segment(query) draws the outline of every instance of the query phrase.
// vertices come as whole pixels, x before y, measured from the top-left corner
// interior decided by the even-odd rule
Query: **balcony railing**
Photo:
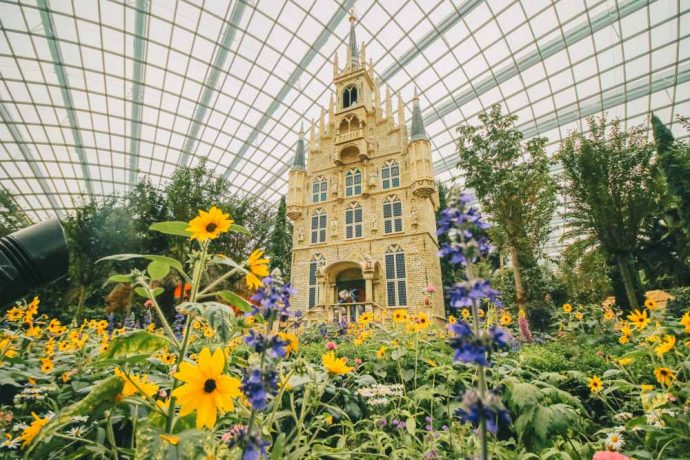
[[[335,142],[340,143],[349,141],[363,137],[364,133],[364,130],[360,128],[346,133],[339,133],[336,135]]]

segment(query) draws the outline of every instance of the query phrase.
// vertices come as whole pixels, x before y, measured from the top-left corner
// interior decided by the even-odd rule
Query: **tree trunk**
[[[525,302],[525,293],[521,275],[521,271],[519,262],[518,257],[518,252],[515,246],[510,246],[510,252],[513,269],[514,281],[515,281],[516,301],[519,311],[526,313]]]
[[[635,290],[634,275],[635,268],[630,256],[626,254],[622,256],[617,256],[617,261],[620,272],[631,309],[635,309],[639,308],[639,304]]]

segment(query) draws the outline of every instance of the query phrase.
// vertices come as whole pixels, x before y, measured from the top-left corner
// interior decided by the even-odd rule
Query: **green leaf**
[[[184,314],[203,318],[206,322],[214,331],[217,336],[224,342],[231,338],[231,318],[234,317],[234,312],[226,305],[213,301],[200,303],[185,302],[176,307],[177,312]]]
[[[113,275],[111,275],[108,279],[106,284],[111,283],[130,283],[133,281],[131,275],[117,274]]]
[[[124,385],[124,380],[117,376],[111,376],[94,386],[90,393],[85,397],[58,412],[39,432],[33,440],[26,454],[28,458],[32,450],[42,441],[50,436],[63,426],[71,422],[74,416],[89,415],[93,413],[96,407],[105,402],[112,401],[117,394],[121,392]]]
[[[411,434],[409,435],[415,436],[416,430],[416,421],[414,417],[408,417],[405,423],[407,431]]]
[[[119,360],[128,358],[135,355],[142,356],[150,355],[163,348],[170,346],[169,340],[162,336],[145,331],[135,331],[115,337],[111,342],[108,351],[100,356],[98,360]]]
[[[241,233],[248,235],[251,235],[251,232],[244,227],[240,225],[236,224],[232,224],[229,230],[230,232]]]
[[[245,299],[233,292],[228,290],[225,290],[214,293],[219,296],[241,311],[245,313],[252,311],[253,309],[252,305]]]
[[[184,272],[183,267],[181,263],[175,259],[169,257],[157,255],[126,254],[119,254],[105,257],[98,260],[97,263],[103,261],[112,260],[117,261],[121,261],[128,260],[136,258],[141,258],[153,261],[157,261],[165,263],[182,273]]]
[[[241,265],[236,262],[232,259],[224,255],[220,254],[219,254],[215,256],[214,255],[213,261],[214,263],[226,265],[235,268],[237,268],[242,269]]]
[[[135,293],[141,297],[149,299],[149,295],[145,288],[139,286],[134,288]]]
[[[163,293],[164,291],[165,290],[161,287],[156,287],[158,288],[154,288],[152,292],[153,296],[156,297]]]
[[[150,262],[147,268],[147,270],[152,280],[158,280],[162,279],[167,276],[170,270],[170,265],[166,263],[159,260],[155,260]]]
[[[523,408],[523,407],[537,404],[540,399],[540,391],[538,387],[530,383],[516,381],[510,388],[510,402],[519,408]]]
[[[185,229],[190,225],[186,222],[178,221],[169,221],[167,222],[160,222],[152,224],[149,228],[150,230],[157,231],[162,233],[176,236],[189,237],[193,234]]]

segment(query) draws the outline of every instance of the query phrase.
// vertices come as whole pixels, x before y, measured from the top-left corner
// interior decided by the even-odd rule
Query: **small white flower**
[[[68,430],[67,433],[72,436],[77,437],[82,437],[87,431],[87,427],[83,425],[73,427]]]
[[[9,449],[17,449],[20,443],[20,442],[19,438],[8,438],[0,444],[0,448],[1,447]]]
[[[622,448],[624,444],[624,440],[620,432],[613,432],[608,434],[605,443],[607,449],[609,450],[618,451]]]

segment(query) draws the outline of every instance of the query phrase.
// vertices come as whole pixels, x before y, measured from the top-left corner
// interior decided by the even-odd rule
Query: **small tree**
[[[547,140],[543,138],[532,138],[523,146],[523,135],[514,125],[517,116],[502,115],[500,105],[493,105],[489,111],[479,115],[481,126],[464,126],[460,128],[458,142],[460,161],[458,166],[464,173],[465,185],[475,191],[483,210],[494,225],[493,233],[499,244],[509,250],[514,272],[516,302],[520,311],[525,311],[526,300],[521,268],[525,264],[532,265],[540,257],[550,231],[550,223],[556,204],[556,185],[549,175],[549,162],[544,149]]]
[[[19,207],[9,192],[4,189],[0,189],[0,237],[3,237],[18,230],[31,225],[31,221],[30,220]]]
[[[570,210],[564,215],[574,234],[593,237],[608,255],[616,260],[631,308],[638,308],[639,302],[635,287],[638,274],[633,256],[644,220],[654,211],[658,190],[656,180],[655,147],[648,141],[647,131],[641,126],[631,128],[627,132],[620,129],[620,120],[614,119],[608,125],[604,116],[598,119],[592,117],[588,119],[589,134],[574,132],[562,142],[558,156],[563,165],[563,183],[562,193],[567,196]]]
[[[277,268],[280,269],[285,280],[290,279],[291,256],[292,246],[292,225],[287,221],[286,206],[286,202],[285,195],[281,198],[276,216],[274,229],[271,237],[269,254],[271,259],[271,269]]]

